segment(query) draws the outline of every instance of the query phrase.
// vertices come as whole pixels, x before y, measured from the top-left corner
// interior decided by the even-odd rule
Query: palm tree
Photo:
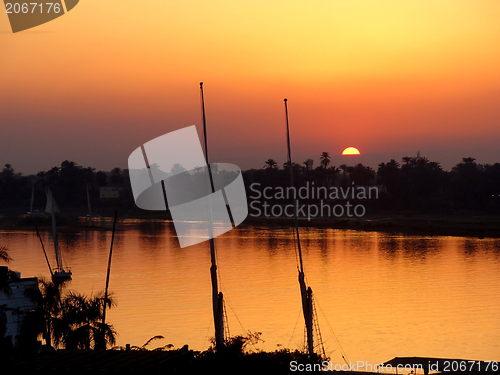
[[[411,163],[412,158],[410,157],[403,157],[402,160],[405,164],[405,165],[409,165],[410,161]]]
[[[121,168],[117,167],[113,169],[112,168],[111,174],[112,172],[111,181],[112,183],[116,185],[120,185],[122,184],[124,180],[123,171]]]
[[[103,309],[105,302],[109,308],[115,305],[110,296],[105,301],[104,294],[101,293],[94,297],[88,297],[82,294],[70,293],[64,300],[62,309],[65,330],[62,334],[61,340],[67,349],[95,349],[100,346],[105,348],[107,344],[114,346],[116,339],[116,333],[111,325],[102,323]]]
[[[161,351],[171,349],[174,347],[173,344],[167,344],[161,347],[159,347],[155,349],[148,349],[147,346],[152,342],[156,340],[160,340],[165,338],[163,337],[165,336],[157,335],[149,339],[146,343],[139,347],[140,346],[132,346],[131,345],[130,350],[139,351],[149,351],[147,350]],[[123,351],[123,347],[119,347],[122,349]]]
[[[59,333],[62,329],[62,322],[60,317],[61,313],[61,287],[48,280],[42,278],[38,280],[39,289],[27,289],[24,294],[33,301],[35,307],[28,312],[21,325],[21,334],[25,341],[29,341],[36,340],[41,333],[45,339],[46,345],[51,349],[53,342],[57,347],[61,339]]]
[[[383,163],[379,164],[377,174],[378,183],[382,184],[384,190],[390,194],[396,193],[401,186],[400,177],[400,165],[396,160],[392,159],[387,163]]]
[[[0,260],[5,262],[8,263],[13,259],[9,256],[7,247],[2,245],[1,247],[0,245]]]
[[[328,152],[322,152],[321,156],[320,157],[320,163],[323,168],[326,169],[330,163],[330,158],[331,158]]]
[[[279,167],[277,163],[274,159],[268,159],[265,163],[264,168],[267,169],[278,169]]]
[[[341,164],[339,167],[339,169],[343,171],[342,185],[345,186],[347,185],[347,179],[346,172],[348,171],[349,167],[345,164]]]
[[[186,170],[181,164],[177,163],[175,163],[172,167],[170,173],[172,175],[176,175],[181,173],[186,172]],[[161,171],[157,164],[152,164],[156,166],[154,167],[160,171]]]
[[[0,279],[0,292],[2,292],[6,294],[6,295],[10,295],[11,291],[11,289],[8,281],[8,277],[5,279]],[[5,262],[8,263],[13,259],[9,256],[7,247],[2,245],[1,247],[0,245],[0,260]],[[0,337],[2,337],[1,333]],[[9,270],[8,273],[10,272]]]
[[[26,291],[26,295],[35,303],[35,307],[29,312],[22,322],[21,333],[23,341],[27,342],[32,341],[42,334],[49,348],[62,346],[68,349],[95,349],[100,343],[104,343],[103,348],[107,344],[114,345],[116,340],[116,333],[111,325],[102,323],[103,306],[105,302],[109,308],[115,305],[111,298],[105,299],[102,293],[94,297],[88,297],[82,294],[70,292],[63,298],[61,298],[62,287],[44,279],[39,279],[39,290],[31,289]]]
[[[45,178],[48,185],[51,186],[55,186],[59,180],[60,176],[60,171],[59,167],[54,166],[52,169],[45,173],[44,178]]]
[[[3,177],[7,177],[8,178],[14,176],[15,172],[11,164],[5,164],[3,169],[1,173]]]
[[[466,157],[468,158],[463,158],[463,163],[473,165],[471,164],[475,164],[475,160],[477,159],[470,157]]]
[[[327,182],[326,185],[329,185],[329,180],[331,180],[333,186],[334,184],[335,186],[335,180],[339,170],[337,167],[333,166],[332,166],[328,168]]]

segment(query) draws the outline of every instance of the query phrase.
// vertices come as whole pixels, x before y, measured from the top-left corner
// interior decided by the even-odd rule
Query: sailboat
[[[213,233],[213,225],[211,217],[211,212],[209,212],[209,220],[210,218],[209,226],[210,242],[211,264],[210,273],[211,271],[212,293],[212,299],[215,333],[215,341],[216,349],[219,349],[223,347],[225,342],[224,335],[224,319],[223,296],[222,292],[218,292],[217,267],[216,261],[215,244]],[[200,82],[200,86],[202,110],[202,114],[205,149],[205,157],[208,170],[208,174],[210,178],[211,191],[215,193],[214,185],[209,162],[206,122],[203,87],[203,82]]]
[[[52,214],[52,223],[53,239],[56,259],[57,267],[53,270],[52,275],[52,279],[55,284],[60,283],[71,280],[72,276],[72,271],[68,268],[64,268],[62,259],[62,255],[58,245],[57,231],[56,226],[56,212],[60,212],[50,189],[48,187],[46,190],[47,199],[47,203],[45,212]]]
[[[33,210],[34,201],[35,189],[35,184],[33,181],[32,185],[31,198],[30,205],[30,209],[24,217],[39,218],[44,218],[47,216],[46,213],[42,212],[38,210]]]
[[[307,349],[309,357],[312,358],[315,356],[314,350],[313,325],[313,319],[314,313],[313,304],[312,289],[306,285],[301,248],[297,214],[298,204],[296,196],[294,199],[294,228],[298,253],[298,258],[299,262],[298,269],[298,278],[301,294],[303,317],[304,317],[307,342]],[[287,143],[288,153],[287,160],[290,171],[291,188],[294,189],[293,174],[293,167],[291,155],[290,133],[289,130],[288,114],[287,99],[284,98],[286,119]],[[324,348],[323,350],[323,356],[324,354]]]

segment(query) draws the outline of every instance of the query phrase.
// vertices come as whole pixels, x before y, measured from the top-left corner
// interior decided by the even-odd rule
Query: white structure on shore
[[[3,265],[0,269],[0,325],[5,325],[6,328],[5,337],[9,337],[13,346],[17,346],[17,339],[20,334],[22,322],[28,311],[34,307],[33,302],[25,296],[25,290],[38,288],[38,281],[36,277],[28,278],[21,278],[21,274],[15,271],[11,271]]]

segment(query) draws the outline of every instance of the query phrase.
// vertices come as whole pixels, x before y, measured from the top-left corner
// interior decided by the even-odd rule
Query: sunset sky
[[[51,22],[13,35],[4,6],[0,4],[0,164],[10,163],[16,171],[27,174],[49,169],[67,159],[99,169],[126,168],[129,154],[143,143],[171,131],[195,124],[201,136],[199,82],[204,81],[211,161],[235,163],[243,169],[262,167],[269,157],[283,164],[286,150],[283,98],[288,100],[294,162],[300,162],[313,157],[317,166],[321,152],[330,152],[334,165],[360,160],[373,167],[394,157],[421,154],[442,163],[447,169],[469,155],[484,163],[500,162],[500,0],[409,0],[223,1],[165,0],[159,1],[103,0],[82,0],[71,12]],[[363,156],[348,157],[339,155],[348,146],[357,147]]]

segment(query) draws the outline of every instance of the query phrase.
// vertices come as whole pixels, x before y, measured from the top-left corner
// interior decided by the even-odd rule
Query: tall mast
[[[43,241],[39,233],[37,225],[35,223],[36,234],[40,241],[45,258],[52,278],[53,276],[53,272],[51,267],[50,264],[47,254],[44,247]]]
[[[88,182],[86,182],[86,188],[87,200],[88,204],[89,216],[92,216],[91,207],[90,198],[89,193]]]
[[[34,187],[35,183],[33,181],[32,186],[32,193],[31,198],[30,209],[30,213],[33,214],[33,210],[34,196]]]
[[[60,251],[58,244],[57,231],[56,225],[55,208],[54,200],[52,197],[52,203],[51,201],[52,207],[52,221],[53,239],[55,250],[57,269],[59,271],[63,269],[62,263],[62,259]]]
[[[48,187],[46,191],[47,197],[47,208],[50,208],[52,216],[52,221],[53,239],[56,258],[57,266],[52,274],[52,278],[53,282],[59,284],[65,281],[71,280],[71,272],[68,268],[66,271],[63,267],[62,255],[59,247],[57,233],[55,211],[56,213],[56,203],[54,198],[53,198],[51,190]]]
[[[223,307],[223,294],[218,292],[217,270],[215,250],[215,245],[213,233],[212,213],[210,202],[211,198],[209,194],[209,229],[210,241],[211,263],[210,273],[211,271],[212,292],[213,312],[214,318],[215,334],[216,348],[222,347],[224,343]],[[205,157],[210,181],[211,193],[215,192],[210,166],[209,161],[206,122],[204,98],[203,86],[203,82],[200,82],[203,128],[204,133]]]
[[[301,248],[297,214],[298,201],[295,195],[294,197],[294,216],[295,232],[297,240],[297,245],[299,257],[299,264],[298,277],[301,293],[303,314],[306,328],[308,352],[310,357],[314,356],[313,333],[313,324],[312,301],[312,291],[310,287],[306,288]],[[288,116],[287,99],[284,99],[285,106],[287,137],[288,159],[288,164],[290,171],[291,185],[292,189],[294,188],[292,163],[290,137]]]
[[[106,315],[106,309],[108,302],[108,294],[110,275],[111,264],[114,239],[115,235],[116,223],[118,219],[117,210],[115,210],[115,213],[113,225],[111,242],[109,255],[108,262],[107,273],[104,298],[102,318],[102,322],[100,335],[100,339],[98,343],[100,349],[106,349],[105,327]]]

